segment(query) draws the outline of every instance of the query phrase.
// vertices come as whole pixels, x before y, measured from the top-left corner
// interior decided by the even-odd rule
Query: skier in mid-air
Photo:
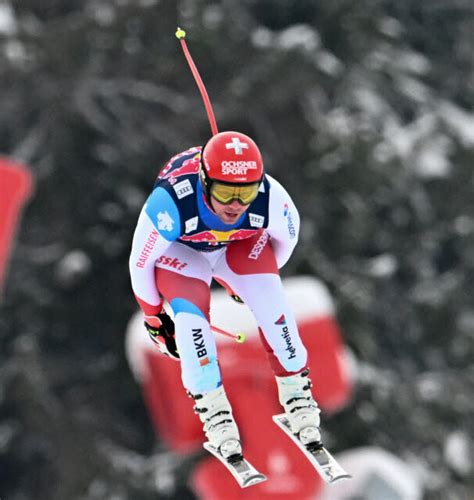
[[[296,322],[284,294],[279,270],[289,259],[297,242],[300,222],[298,213],[292,200],[281,184],[264,172],[261,153],[252,139],[239,132],[222,132],[213,136],[204,147],[192,148],[172,158],[161,171],[140,215],[134,236],[130,260],[130,270],[133,290],[144,315],[146,329],[162,352],[180,361],[183,385],[192,396],[210,443],[225,457],[241,452],[239,432],[222,383],[215,342],[209,321],[211,279],[215,278],[238,300],[242,300],[252,311],[257,321],[262,342],[276,376],[279,396],[294,433],[299,435],[303,442],[319,440],[319,410],[311,394],[307,363],[307,352],[300,339]],[[163,298],[168,302],[174,314],[174,322],[163,309]]]
[[[242,455],[239,431],[223,386],[215,342],[210,323],[210,286],[213,278],[226,288],[232,297],[248,306],[256,318],[262,343],[275,374],[280,402],[284,409],[291,431],[298,436],[303,444],[320,444],[320,411],[312,396],[307,364],[307,352],[300,338],[296,322],[284,293],[279,270],[290,258],[298,239],[300,221],[298,212],[290,196],[281,184],[265,173],[260,150],[251,138],[239,132],[230,131],[218,133],[210,101],[184,41],[185,32],[178,28],[177,34],[204,99],[213,135],[203,147],[193,147],[173,157],[162,169],[140,214],[134,236],[129,263],[133,291],[144,316],[145,328],[162,353],[180,361],[182,384],[195,401],[195,409],[204,425],[204,430],[211,446],[226,460]],[[174,314],[174,320],[163,310],[164,299],[168,302]]]

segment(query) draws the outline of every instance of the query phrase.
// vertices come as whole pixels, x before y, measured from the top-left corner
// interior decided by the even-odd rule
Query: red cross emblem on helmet
[[[253,140],[244,134],[237,132],[228,131],[219,133],[213,136],[203,149],[202,158],[202,162],[205,176],[209,179],[229,183],[235,183],[242,184],[260,182],[263,176],[263,162],[259,149]]]

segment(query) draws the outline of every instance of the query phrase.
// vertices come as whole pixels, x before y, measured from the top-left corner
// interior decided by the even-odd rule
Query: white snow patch
[[[274,32],[264,27],[260,27],[254,30],[251,36],[252,42],[256,47],[263,48],[268,48],[272,46],[278,47],[284,50],[302,49],[309,52],[316,50],[320,47],[320,37],[316,30],[310,26],[305,24],[298,24],[281,31]]]
[[[386,111],[387,107],[385,103],[376,92],[371,89],[367,87],[360,87],[354,90],[354,98],[356,102],[365,113],[372,117],[377,117],[382,115]]]
[[[398,75],[396,79],[397,81],[397,86],[400,91],[409,98],[414,100],[417,102],[424,103],[428,101],[430,97],[430,92],[427,86],[422,83],[417,79],[410,76],[402,75]]]
[[[466,432],[460,431],[454,431],[447,436],[444,445],[444,457],[446,461],[452,469],[462,476],[468,476],[472,469],[472,460],[474,457],[471,456],[470,447],[470,442],[469,437]]]
[[[110,5],[103,3],[96,4],[91,4],[90,9],[91,7],[91,14],[98,24],[104,27],[109,26],[113,23],[116,18],[116,11],[114,7]]]
[[[454,228],[456,232],[460,235],[466,236],[474,232],[474,218],[471,217],[465,214],[457,216],[454,222]]]
[[[315,58],[317,67],[322,71],[331,76],[338,76],[344,69],[344,65],[335,55],[328,51],[324,50],[319,50]]]
[[[212,5],[205,8],[202,15],[203,21],[204,26],[208,29],[215,29],[219,27],[222,23],[224,18],[224,13],[222,7],[219,5]]]
[[[377,158],[388,160],[394,154],[403,160],[407,167],[412,168],[415,173],[422,177],[428,178],[433,177],[446,177],[451,171],[452,166],[449,157],[452,146],[452,140],[438,131],[439,124],[438,119],[433,113],[426,113],[408,126],[401,125],[399,121],[393,117],[388,118],[385,122],[383,133],[384,137],[384,142],[378,145],[374,152]]]
[[[337,138],[342,139],[349,139],[357,127],[354,117],[351,116],[348,111],[343,108],[335,108],[328,113],[324,119],[327,129],[331,134]]]
[[[441,177],[445,177],[451,172],[451,164],[448,157],[451,147],[451,143],[447,137],[438,134],[423,145],[417,155],[416,162],[414,166],[415,171],[422,177],[428,178]]]
[[[469,337],[474,338],[474,311],[467,309],[461,312],[458,316],[456,323],[458,328],[461,332],[466,333]]]
[[[395,49],[387,43],[380,43],[367,57],[368,68],[379,69],[385,68],[392,74],[397,76],[405,74],[425,75],[431,68],[431,63],[425,56],[413,51],[401,50]]]
[[[271,46],[273,38],[272,33],[269,29],[263,27],[259,27],[253,31],[251,36],[251,40],[254,46],[258,48],[267,48]]]
[[[419,378],[416,383],[418,392],[422,400],[427,401],[435,401],[442,396],[443,387],[437,377],[432,374],[426,373]]]
[[[312,51],[316,49],[320,46],[320,38],[318,33],[311,26],[304,24],[296,24],[280,32],[277,36],[276,42],[278,46],[289,51],[296,48],[302,48],[308,51]]]
[[[393,38],[398,38],[402,33],[403,29],[401,23],[397,20],[388,16],[381,19],[378,26],[381,33]]]
[[[5,453],[10,445],[12,440],[18,431],[17,425],[12,423],[4,423],[0,425],[0,452]]]
[[[92,266],[90,258],[82,250],[73,250],[64,256],[59,262],[56,269],[56,276],[62,285],[67,286],[73,285],[81,277],[87,274],[90,270]]]
[[[412,51],[402,51],[404,52],[399,52],[394,60],[396,63],[396,67],[415,74],[422,75],[426,74],[431,68],[431,63],[426,57],[419,53]]]
[[[474,147],[474,113],[470,113],[446,101],[441,103],[439,110],[440,119],[443,120],[456,135],[457,137],[465,147]]]
[[[388,277],[392,276],[398,267],[398,262],[395,256],[391,254],[383,254],[373,258],[369,262],[369,272],[372,276],[381,278],[384,277]]]
[[[12,8],[9,2],[2,2],[0,5],[0,34],[7,35],[14,35],[17,31],[17,25],[15,16]]]
[[[11,39],[6,42],[4,46],[4,51],[5,55],[8,59],[12,61],[16,61],[20,63],[26,60],[27,56],[25,48],[23,44],[17,40]]]

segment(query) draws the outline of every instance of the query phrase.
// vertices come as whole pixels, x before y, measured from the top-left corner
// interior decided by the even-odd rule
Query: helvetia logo
[[[291,337],[288,326],[286,324],[286,319],[284,314],[282,314],[275,323],[275,325],[282,326],[282,333],[281,335],[284,340],[286,344],[286,350],[289,354],[288,359],[290,360],[296,358],[296,348],[293,346]]]
[[[277,325],[286,325],[286,319],[284,314],[283,313],[275,323]]]
[[[283,326],[282,333],[282,337],[285,341],[287,346],[285,350],[289,352],[288,360],[295,359],[296,355],[296,350],[292,343],[292,341],[288,326]]]

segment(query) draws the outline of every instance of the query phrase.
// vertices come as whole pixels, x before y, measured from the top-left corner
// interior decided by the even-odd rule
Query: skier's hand
[[[177,348],[175,338],[175,326],[173,321],[167,313],[164,311],[154,316],[145,316],[144,326],[148,332],[151,339],[158,347],[162,353],[176,360],[180,358]]]

